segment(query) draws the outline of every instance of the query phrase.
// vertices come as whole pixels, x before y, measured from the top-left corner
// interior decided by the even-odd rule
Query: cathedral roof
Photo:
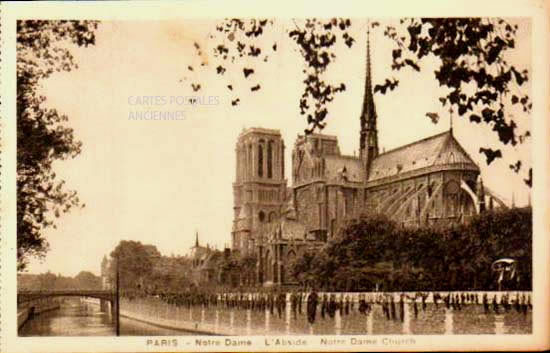
[[[469,169],[479,171],[478,167],[468,154],[454,137],[451,131],[446,132],[436,135],[402,146],[379,155],[372,161],[371,168],[369,175],[369,181],[390,177],[427,167],[460,164]]]
[[[325,156],[325,177],[329,180],[341,180],[343,175],[347,181],[354,182],[363,182],[365,177],[361,159],[357,157],[349,156]]]

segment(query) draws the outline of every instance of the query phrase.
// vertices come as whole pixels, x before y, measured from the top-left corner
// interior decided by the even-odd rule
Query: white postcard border
[[[6,352],[27,351],[31,352],[176,351],[309,351],[424,350],[428,349],[463,350],[503,350],[514,349],[531,350],[549,346],[549,297],[550,290],[548,278],[550,245],[548,232],[550,228],[548,207],[549,197],[549,110],[549,13],[544,1],[465,1],[458,3],[435,1],[394,1],[390,4],[378,2],[375,7],[359,1],[342,1],[327,3],[288,1],[276,2],[228,1],[151,2],[147,1],[123,2],[70,2],[3,3],[0,18],[2,23],[1,40],[0,109],[1,125],[1,226],[1,308],[0,350]],[[355,346],[350,344],[351,336],[253,336],[239,338],[250,340],[251,346],[226,346],[224,338],[190,336],[153,338],[149,337],[63,337],[23,338],[17,336],[16,319],[16,245],[15,154],[16,142],[15,119],[15,20],[20,19],[50,19],[153,20],[181,18],[200,18],[251,17],[255,16],[280,17],[319,17],[346,16],[350,17],[455,16],[523,16],[532,18],[533,64],[532,84],[533,104],[533,150],[534,182],[533,189],[534,227],[533,334],[529,335],[459,335],[455,336],[425,335],[388,335],[358,336],[375,338],[378,343],[371,346]],[[269,345],[265,343],[277,337],[286,340],[305,340],[307,345]],[[148,344],[148,340],[177,339],[178,346],[159,346]],[[348,344],[336,345],[321,345],[321,338],[343,338]],[[196,346],[196,339],[220,340],[220,346]],[[415,344],[384,344],[384,340],[402,341],[413,338]]]

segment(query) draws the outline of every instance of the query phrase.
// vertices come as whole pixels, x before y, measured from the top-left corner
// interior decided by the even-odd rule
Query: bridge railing
[[[54,297],[73,296],[86,297],[90,297],[112,301],[114,297],[115,293],[109,290],[19,290],[17,296],[18,304],[39,299],[43,298]]]

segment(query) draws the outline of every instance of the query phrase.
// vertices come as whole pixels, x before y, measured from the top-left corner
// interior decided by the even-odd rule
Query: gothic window
[[[284,175],[285,172],[284,167],[284,147],[285,146],[281,145],[280,161],[281,167],[281,177],[283,180],[285,176]]]
[[[250,177],[253,172],[252,163],[252,145],[248,145],[248,151],[246,159],[247,159],[247,163],[246,161],[247,167],[248,168],[247,171],[248,177]]]
[[[267,147],[267,177],[272,179],[273,175],[273,141],[269,141]]]
[[[264,212],[262,211],[260,211],[258,215],[259,219],[259,221],[263,223],[264,222],[266,217]]]
[[[271,251],[268,250],[266,256],[266,264],[265,268],[266,280],[269,281],[273,281],[274,274],[273,269],[273,257]]]
[[[353,212],[355,200],[355,196],[354,193],[350,193],[348,194],[347,194],[345,199],[347,204],[346,206],[347,210],[347,214],[348,212],[351,214]]]
[[[258,176],[261,177],[263,176],[263,147],[260,143],[260,145],[258,145]]]
[[[294,250],[290,250],[287,255],[287,259],[288,261],[286,262],[291,263],[295,260],[296,257],[296,254]]]
[[[322,228],[323,221],[322,223],[323,217],[322,219],[323,211],[323,205],[324,204],[320,203],[318,205],[318,216],[319,224],[319,228]]]
[[[348,216],[348,212],[350,211],[349,206],[349,196],[345,194],[344,195],[344,217]]]

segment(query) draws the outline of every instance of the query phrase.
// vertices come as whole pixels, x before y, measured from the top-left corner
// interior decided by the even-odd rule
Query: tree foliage
[[[40,83],[56,72],[70,71],[78,67],[70,50],[73,46],[86,46],[95,44],[94,32],[98,22],[88,21],[49,21],[26,20],[17,22],[17,250],[18,270],[24,270],[31,256],[43,256],[49,247],[43,233],[46,227],[55,227],[54,218],[76,206],[82,205],[75,191],[67,190],[64,181],[58,178],[52,167],[54,161],[72,158],[79,154],[82,144],[74,139],[73,130],[67,126],[68,117],[51,108],[45,106],[46,97],[39,94]]]
[[[122,240],[110,254],[111,259],[110,274],[110,282],[115,284],[118,272],[120,289],[132,291],[137,290],[150,277],[153,272],[153,268],[156,259],[158,259],[162,256],[155,246],[151,245],[145,245],[138,241],[131,241]]]
[[[173,293],[178,292],[190,287],[194,284],[191,275],[190,277],[191,262],[188,258],[182,257],[174,257],[160,256],[152,259],[153,261],[152,271],[144,276],[142,283],[139,284],[140,289],[150,293],[167,292]]]
[[[334,98],[336,93],[344,91],[347,87],[343,82],[333,83],[327,80],[325,74],[328,68],[336,59],[336,45],[340,42],[350,48],[355,41],[348,31],[352,20],[340,18],[330,19],[315,19],[293,20],[289,27],[284,29],[288,38],[296,45],[295,49],[300,55],[304,62],[302,81],[304,85],[304,90],[298,102],[301,115],[305,117],[307,121],[306,133],[310,133],[318,129],[323,129],[328,115],[328,105]],[[216,63],[212,65],[218,75],[224,76],[228,68],[243,73],[242,81],[230,81],[225,87],[236,96],[231,101],[233,106],[237,106],[241,101],[241,97],[237,97],[237,87],[245,85],[253,92],[259,91],[262,86],[256,78],[258,72],[264,64],[270,62],[272,57],[280,53],[278,42],[268,43],[264,40],[264,34],[272,30],[276,22],[271,19],[246,19],[233,18],[223,20],[217,25],[215,34],[209,36],[217,44],[213,44],[213,53]],[[195,42],[196,53],[201,57],[203,49]],[[194,82],[190,84],[194,91],[203,86],[198,83]],[[206,62],[202,62],[200,66],[206,66]],[[190,66],[189,71],[196,70]]]
[[[532,106],[528,93],[527,84],[529,77],[527,70],[516,67],[506,60],[507,51],[515,48],[518,27],[500,18],[407,18],[400,20],[397,26],[381,26],[379,22],[368,22],[371,30],[383,30],[384,35],[393,42],[391,69],[398,72],[406,68],[422,73],[422,62],[427,58],[436,58],[438,63],[433,69],[434,79],[447,90],[443,96],[434,98],[460,116],[466,118],[474,125],[485,124],[491,127],[503,145],[516,146],[530,139],[530,130],[519,131],[517,120],[529,118]],[[345,82],[332,83],[328,81],[325,74],[329,66],[337,61],[337,43],[343,43],[345,48],[351,48],[355,41],[350,28],[354,20],[343,18],[312,19],[292,20],[292,24],[283,29],[303,59],[303,92],[298,101],[301,115],[305,118],[305,132],[310,133],[325,128],[331,102],[337,93],[346,90]],[[262,84],[255,79],[255,73],[277,53],[278,43],[268,43],[262,38],[275,26],[281,25],[272,20],[264,19],[232,19],[222,20],[216,27],[216,33],[209,36],[216,43],[213,47],[214,57],[219,61],[213,66],[221,77],[230,69],[243,72],[243,79],[253,92],[258,91]],[[399,86],[399,80],[390,76],[374,87],[375,93],[387,94]],[[488,165],[503,155],[501,149],[482,145],[478,151],[485,156]],[[529,187],[532,183],[532,169],[528,166],[522,166],[522,160],[510,164],[510,169],[517,173],[525,169],[525,182]],[[512,117],[510,106],[517,106],[523,114],[522,117]],[[227,89],[236,95],[237,82],[228,82]],[[427,116],[435,123],[440,119],[436,113],[427,112]],[[232,106],[239,105],[241,97],[233,97]],[[197,51],[200,55],[204,49],[196,46]]]
[[[302,283],[308,282],[324,289],[351,290],[429,290],[488,290],[497,289],[496,273],[492,272],[491,265],[495,260],[502,258],[511,258],[517,260],[519,267],[519,281],[507,284],[514,289],[531,289],[532,263],[532,212],[530,208],[488,212],[475,218],[468,225],[457,225],[447,228],[402,228],[384,216],[375,216],[352,222],[342,230],[339,236],[331,240],[321,251],[314,253],[307,253],[293,265],[291,272],[296,280]]]
[[[515,66],[506,59],[507,51],[515,48],[518,27],[501,18],[409,18],[400,20],[401,28],[386,26],[384,34],[393,41],[395,47],[392,52],[392,70],[399,71],[406,67],[421,72],[421,62],[426,58],[436,58],[438,63],[433,75],[441,87],[446,88],[446,92],[438,99],[442,106],[448,107],[460,117],[467,118],[472,124],[485,124],[491,127],[502,144],[513,146],[524,143],[530,136],[530,130],[519,131],[516,119],[527,119],[531,113],[532,103],[527,93],[528,71]],[[502,157],[501,148],[482,147],[478,151],[485,155],[488,166],[496,159]],[[399,81],[394,79],[374,88],[382,93],[395,89]],[[517,106],[523,114],[520,118],[511,114],[510,106]],[[517,173],[521,170],[522,162],[518,161],[509,167]],[[529,187],[532,182],[532,170],[528,169],[525,181]]]
[[[17,285],[19,290],[31,290],[35,291],[40,290],[96,290],[102,288],[101,282],[101,278],[88,271],[82,271],[74,277],[64,276],[48,272],[40,274],[30,274],[24,273],[18,274]]]
[[[99,289],[103,288],[102,287],[101,278],[88,271],[81,271],[74,277],[76,289],[90,290]]]
[[[107,276],[107,280],[111,288],[116,288],[116,280],[118,271],[121,294],[130,297],[150,294],[169,293],[175,293],[189,290],[198,286],[205,288],[218,285],[218,271],[222,271],[226,268],[232,268],[244,260],[236,258],[230,263],[222,260],[223,253],[213,249],[207,258],[206,268],[201,264],[193,263],[197,258],[185,256],[163,256],[154,245],[146,244],[136,241],[121,241],[110,254],[110,261],[103,261],[104,272]],[[214,278],[208,279],[207,273],[210,269],[214,269]],[[236,267],[241,275],[247,271],[241,267]]]
[[[249,286],[255,284],[257,259],[255,255],[242,255],[237,252],[233,252],[230,256],[226,256],[220,261],[219,266],[220,275],[219,278],[219,284],[223,286],[233,287],[242,286]]]

